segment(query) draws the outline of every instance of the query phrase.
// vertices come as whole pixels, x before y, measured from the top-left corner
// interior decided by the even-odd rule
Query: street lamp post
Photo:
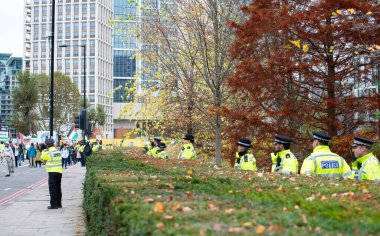
[[[78,46],[83,48],[83,81],[84,90],[83,91],[83,109],[86,109],[86,44],[78,45],[66,45],[64,44],[59,46],[60,48],[64,48]],[[82,136],[84,137],[84,129],[83,132]]]
[[[50,107],[49,122],[50,134],[50,138],[53,138],[53,117],[54,93],[54,44],[55,24],[55,0],[52,0],[52,10],[51,15],[52,13],[51,33],[50,37],[51,41],[51,53],[50,74],[51,78],[50,83]]]

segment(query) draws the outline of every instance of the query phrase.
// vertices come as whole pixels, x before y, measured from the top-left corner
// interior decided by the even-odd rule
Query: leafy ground
[[[87,219],[88,235],[227,235],[231,234],[248,235],[260,234],[275,235],[380,235],[380,184],[370,183],[361,183],[350,181],[301,176],[288,176],[266,173],[257,173],[238,171],[231,168],[214,169],[211,165],[196,161],[166,160],[148,159],[135,150],[126,152],[117,151],[98,154],[89,159],[85,187],[85,208]],[[131,158],[136,155],[140,158]]]

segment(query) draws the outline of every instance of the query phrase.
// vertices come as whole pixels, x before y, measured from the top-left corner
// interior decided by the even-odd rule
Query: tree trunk
[[[215,133],[216,131],[215,148],[215,163],[217,167],[222,167],[221,163],[222,149],[222,135],[221,137],[222,129],[222,125],[221,118],[219,113],[217,113],[216,116],[216,126]]]
[[[326,86],[327,88],[327,96],[328,94],[327,103],[327,128],[329,136],[333,136],[337,135],[336,118],[336,108],[335,85],[335,73],[334,54],[333,47],[332,49],[330,48],[334,46],[332,40],[333,37],[331,33],[330,33],[327,45],[327,66],[328,66]],[[328,18],[326,21],[328,25],[331,25],[331,18]]]

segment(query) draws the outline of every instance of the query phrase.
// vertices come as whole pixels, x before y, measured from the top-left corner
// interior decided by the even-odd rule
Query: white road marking
[[[11,189],[12,188],[8,188],[4,189],[4,191],[7,191]]]

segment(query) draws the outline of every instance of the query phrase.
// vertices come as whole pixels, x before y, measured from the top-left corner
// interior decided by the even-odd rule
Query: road
[[[15,168],[15,173],[11,173],[11,177],[4,177],[8,173],[4,165],[0,164],[0,206],[6,203],[6,201],[17,197],[21,195],[37,185],[47,182],[47,174],[45,170],[45,166],[34,168],[30,168],[28,162],[24,162],[23,166]]]

